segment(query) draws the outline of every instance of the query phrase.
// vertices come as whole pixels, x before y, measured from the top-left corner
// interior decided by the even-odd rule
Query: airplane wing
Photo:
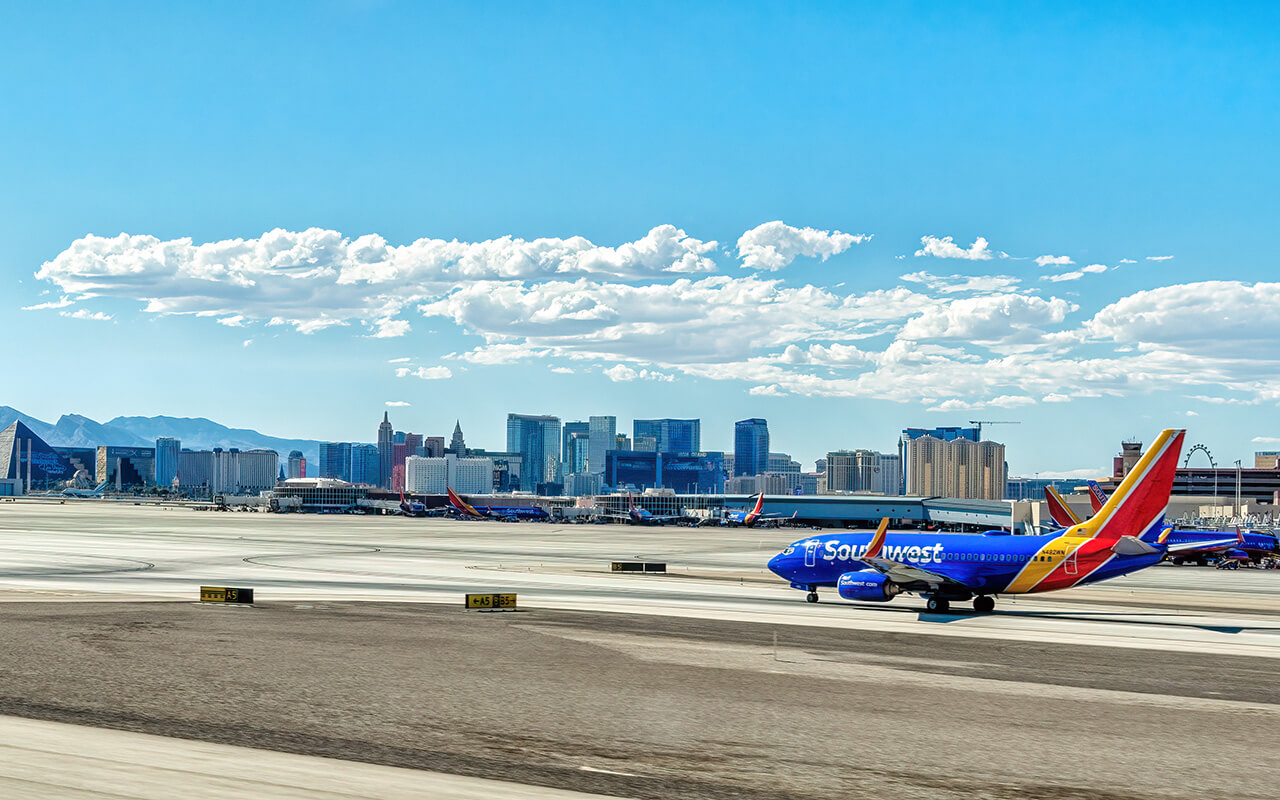
[[[1208,553],[1228,550],[1234,547],[1244,547],[1244,536],[1237,528],[1237,534],[1235,538],[1204,541],[1189,541],[1166,546],[1166,553],[1191,552],[1204,552]],[[1157,544],[1164,544],[1172,532],[1173,528],[1165,528],[1157,539]]]
[[[1221,550],[1226,550],[1238,546],[1238,542],[1236,538],[1231,538],[1227,539],[1196,542],[1196,541],[1174,544],[1167,547],[1169,553],[1187,552],[1192,551],[1211,552]]]
[[[889,521],[888,517],[882,519],[868,546],[866,553],[856,559],[866,564],[896,583],[906,586],[915,583],[922,583],[934,585],[943,585],[964,586],[960,582],[935,572],[910,564],[881,556],[886,538]]]
[[[924,583],[936,585],[951,585],[958,586],[963,585],[951,578],[914,565],[881,557],[864,557],[858,557],[858,561],[866,564],[896,583],[904,585],[915,583]]]

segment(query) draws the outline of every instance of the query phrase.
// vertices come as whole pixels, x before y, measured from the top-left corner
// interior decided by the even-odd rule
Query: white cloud
[[[1041,402],[1050,403],[1063,403],[1070,402],[1072,398],[1070,396],[1058,393],[1050,393],[1041,398]]]
[[[738,239],[737,248],[744,268],[777,271],[789,265],[797,256],[814,257],[825,260],[871,238],[870,235],[792,227],[780,221],[772,221],[760,225],[746,232]]]
[[[1120,259],[1118,263],[1123,264],[1134,264],[1138,262],[1133,259],[1124,258]]]
[[[415,368],[405,367],[397,368],[395,371],[396,376],[401,378],[410,376],[419,378],[425,380],[432,380],[447,379],[452,377],[452,371],[446,366],[420,367]]]
[[[933,412],[946,412],[974,410],[992,407],[997,408],[1014,408],[1034,404],[1036,399],[1023,395],[1001,395],[988,400],[966,401],[955,399],[946,400],[933,407],[925,410]]]
[[[982,237],[977,237],[972,245],[966,249],[955,244],[951,236],[940,238],[926,235],[921,238],[923,247],[915,252],[915,256],[929,256],[943,258],[954,258],[970,260],[989,260],[994,256],[988,248],[988,241]]]
[[[371,334],[372,338],[393,338],[405,335],[410,331],[410,323],[403,320],[385,319],[375,321],[376,329],[375,333]]]
[[[697,240],[672,225],[659,225],[639,240],[612,247],[597,245],[582,237],[525,240],[508,236],[474,243],[423,238],[405,246],[392,246],[375,233],[350,239],[336,231],[314,228],[298,232],[275,229],[255,239],[231,239],[195,245],[189,237],[165,241],[148,235],[84,236],[41,267],[36,276],[72,293],[130,298],[144,301],[148,312],[162,314],[208,314],[291,325],[304,334],[356,321],[367,324],[379,338],[407,333],[407,323],[394,319],[405,306],[442,293],[459,282],[483,280],[537,280],[584,276],[630,280],[715,271],[710,255],[717,243]]]
[[[1280,283],[1247,283],[1236,281],[1205,281],[1170,286],[1136,292],[1101,309],[1085,326],[1085,331],[1095,339],[1119,343],[1133,343],[1143,347],[1157,346],[1183,352],[1213,354],[1226,358],[1257,358],[1272,361],[1276,359],[1275,343],[1280,337]]]
[[[445,297],[419,307],[424,315],[446,317],[468,331],[484,336],[490,348],[585,354],[605,360],[721,361],[747,357],[754,351],[810,340],[846,341],[868,335],[885,322],[899,320],[936,302],[905,289],[872,292],[844,298],[816,287],[786,288],[780,282],[752,276],[737,278],[718,276],[695,281],[680,279],[670,284],[637,285],[583,281],[533,284],[483,282],[460,287]]]
[[[242,347],[248,347],[252,345],[255,339],[249,338],[242,341]]]
[[[1083,277],[1084,271],[1071,271],[1064,273],[1042,276],[1040,280],[1047,280],[1053,282],[1060,282],[1077,280]]]
[[[235,315],[233,316],[221,318],[217,320],[218,324],[224,325],[230,327],[245,327],[245,318],[241,315]]]
[[[1108,271],[1108,266],[1101,264],[1091,264],[1082,268],[1082,271],[1086,273],[1102,273]]]
[[[403,363],[409,363],[412,359],[408,357],[400,357],[396,358],[390,359],[386,362],[392,364]]]
[[[551,372],[559,374],[575,374],[575,370],[569,367],[557,366],[550,369]]]
[[[1165,261],[1170,260],[1175,257],[1171,255],[1163,255],[1161,256],[1149,256],[1145,257],[1146,260],[1151,261]]]
[[[74,300],[64,294],[56,301],[49,301],[21,308],[25,311],[56,309],[64,308],[74,304]]]
[[[1251,439],[1251,443],[1268,444],[1280,444],[1280,437],[1256,436]]]
[[[385,405],[389,407],[410,407],[411,403],[404,401],[394,400],[396,401],[385,401]]]
[[[1048,265],[1053,266],[1062,266],[1075,264],[1069,256],[1062,256],[1042,255],[1033,260],[1037,265],[1043,267]]]
[[[991,275],[969,276],[954,274],[947,276],[938,276],[925,271],[918,271],[899,276],[904,281],[923,284],[933,290],[944,293],[1014,291],[1020,283],[1019,278],[1003,275]]]
[[[1042,332],[1039,327],[1061,322],[1075,306],[1058,298],[1044,299],[1034,296],[1011,294],[1003,294],[960,299],[925,309],[923,313],[909,320],[902,328],[900,338],[914,340],[960,339],[969,341],[999,343],[1015,343],[1038,340]]]
[[[1198,413],[1194,411],[1189,410],[1185,412],[1185,415],[1189,417],[1195,417],[1200,415]]]
[[[82,308],[75,311],[63,311],[59,312],[60,316],[68,318],[81,320],[108,321],[113,319],[113,315],[107,314],[103,312],[91,312],[86,309]]]
[[[612,382],[627,382],[639,380],[646,380],[666,382],[673,382],[675,376],[645,369],[634,369],[624,364],[618,364],[602,371]]]

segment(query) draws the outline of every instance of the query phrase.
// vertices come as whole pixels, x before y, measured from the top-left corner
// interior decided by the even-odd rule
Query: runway
[[[1043,641],[1280,657],[1280,571],[1226,571],[1164,565],[1099,585],[1050,594],[1000,598],[998,615],[927,614],[918,598],[905,597],[884,605],[846,603],[828,591],[824,602],[813,607],[764,568],[765,560],[804,531],[481,522],[363,516],[220,513],[83,501],[63,504],[0,503],[0,592],[12,599],[102,597],[193,599],[200,584],[253,587],[261,599],[385,600],[459,603],[467,591],[515,591],[524,607],[654,614],[757,622],[1026,641]],[[671,571],[667,576],[610,574],[609,561],[630,559],[666,561]]]
[[[1280,761],[1272,742],[1280,722],[1278,573],[1161,566],[1108,584],[1033,598],[1002,598],[994,615],[928,614],[914,597],[882,605],[848,604],[830,596],[814,606],[762,568],[765,559],[804,531],[490,523],[367,517],[210,513],[89,503],[0,503],[0,632],[8,646],[0,655],[0,713],[613,796],[814,800],[852,796],[908,798],[1271,798]],[[193,603],[199,584],[249,585],[259,593],[257,608],[221,608]],[[516,590],[523,613],[478,615],[460,609],[464,591]],[[611,574],[609,560],[639,558],[668,561],[670,576]]]

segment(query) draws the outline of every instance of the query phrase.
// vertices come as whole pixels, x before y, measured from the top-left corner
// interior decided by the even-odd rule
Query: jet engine
[[[840,576],[837,583],[838,594],[846,600],[882,602],[888,601],[902,592],[902,588],[882,574],[874,570],[869,569],[847,572]]]

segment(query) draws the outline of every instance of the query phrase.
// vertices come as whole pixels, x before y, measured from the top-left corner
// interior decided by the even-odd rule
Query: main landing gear
[[[926,605],[928,611],[938,613],[944,613],[948,611],[950,607],[949,601],[944,598],[934,596],[928,598]]]
[[[973,605],[975,612],[982,613],[989,613],[993,611],[995,606],[995,599],[989,596],[976,596],[973,601]]]

